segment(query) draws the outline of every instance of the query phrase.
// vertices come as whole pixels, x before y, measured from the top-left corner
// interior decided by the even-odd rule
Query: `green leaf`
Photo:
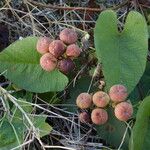
[[[20,110],[14,106],[13,106],[11,110],[13,118],[10,119],[4,118],[0,121],[0,150],[8,150],[18,146],[22,144],[25,137],[25,134],[28,129],[27,126],[30,127],[30,125]],[[45,115],[40,115],[42,114],[37,115],[31,114],[31,113],[33,109],[31,104],[27,103],[26,102],[25,100],[21,99],[23,101],[17,102],[29,118],[35,127],[37,132],[37,136],[38,134],[40,138],[48,134],[52,129],[52,128],[49,124],[45,122],[45,119],[48,117]],[[21,148],[17,148],[16,150],[21,150]]]
[[[24,130],[24,126],[22,120],[20,120],[15,118],[15,120],[14,120],[11,122],[10,122],[6,119],[2,120],[0,128],[0,149],[3,150],[7,150],[15,147],[21,144],[22,144],[23,140]],[[16,149],[19,150],[19,149],[20,148]]]
[[[7,78],[13,82],[18,86],[26,90],[33,92],[41,93],[51,91],[60,91],[64,89],[68,82],[68,78],[56,69],[55,70],[51,72],[47,72],[42,69],[39,63],[40,55],[36,50],[36,43],[38,38],[36,37],[28,37],[20,41],[18,41],[12,44],[2,52],[0,54],[0,72],[7,71],[4,75]]]
[[[52,127],[47,123],[45,121],[47,117],[48,116],[34,116],[34,123],[35,127],[39,130],[39,134],[41,138],[42,137],[50,133],[52,129]]]
[[[94,39],[96,50],[96,52],[98,59],[102,61],[103,69],[104,74],[107,85],[107,88],[110,88],[112,85],[117,84],[124,84],[128,89],[129,93],[133,90],[136,85],[144,72],[146,64],[146,60],[148,48],[148,31],[146,22],[144,18],[140,13],[132,11],[128,14],[124,28],[123,32],[119,32],[117,26],[117,18],[116,13],[110,10],[105,10],[107,11],[102,12],[99,17],[96,23],[96,26],[94,32]]]
[[[27,101],[24,99],[18,98],[20,99],[17,99],[21,101],[17,102],[19,105],[25,112],[26,113],[30,114],[32,112],[33,108],[31,104],[25,102]],[[14,118],[20,118],[22,120],[23,115],[21,111],[17,108],[15,108],[17,107],[13,105],[12,110],[11,108],[11,112],[15,113],[14,114]]]
[[[56,96],[58,94],[55,92],[45,92],[47,93],[42,93],[38,94],[38,97],[42,99],[44,101],[50,104],[58,104],[62,101]]]
[[[139,83],[140,93],[141,91],[142,98],[144,98],[150,94],[150,83],[149,85],[150,81],[150,61],[147,61],[146,68],[144,73]]]
[[[15,142],[16,139],[14,134],[12,134],[13,130],[9,122],[7,121],[3,121],[0,128],[0,134],[1,132],[0,137],[0,147],[7,146],[5,145],[10,144],[14,142]]]
[[[31,114],[31,113],[33,109],[31,104],[27,103],[26,102],[25,100],[21,99],[19,100],[23,100],[17,103],[20,105],[20,106],[25,112],[33,123],[35,127],[39,133],[40,137],[42,137],[48,134],[52,129],[52,127],[47,123],[45,121],[47,117],[46,115],[42,115],[42,114],[37,115]],[[14,115],[13,121],[14,120],[19,118],[19,120],[23,120],[24,116],[23,115],[19,109],[15,110],[15,107],[13,107],[12,110],[12,112],[15,112]],[[25,122],[25,124],[30,126],[27,120],[23,121]],[[23,125],[25,129],[26,129],[26,128],[23,123],[22,121],[22,123]]]
[[[130,147],[129,145],[130,150],[146,150],[150,148],[150,145],[149,138],[148,138],[150,134],[150,119],[149,121],[150,117],[150,96],[148,97],[146,97],[142,102],[139,107],[136,118],[136,121],[132,131],[132,134],[130,140]]]
[[[108,108],[107,112],[108,112],[109,119],[107,123],[103,125],[96,126],[97,131],[99,136],[106,141],[106,144],[111,145],[113,147],[118,148],[122,141],[124,134],[126,130],[126,126],[124,122],[119,121],[114,115],[113,109],[112,108]],[[129,134],[127,131],[122,147],[120,148],[127,149],[128,149]]]
[[[14,148],[16,149],[14,150],[22,150],[22,148],[21,147],[17,148],[15,148],[15,147],[19,146],[17,142],[15,142],[11,144],[9,143],[8,145],[4,147],[0,147],[0,150],[12,150],[10,149]]]
[[[150,83],[149,85],[150,81],[150,61],[147,61],[146,67],[145,71],[138,84],[135,88],[134,91],[132,91],[129,97],[129,99],[133,102],[131,103],[136,103],[137,101],[142,100],[147,96],[150,95]]]

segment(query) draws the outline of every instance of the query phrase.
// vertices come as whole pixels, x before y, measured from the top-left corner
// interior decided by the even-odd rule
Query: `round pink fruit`
[[[90,94],[86,93],[82,93],[77,97],[76,102],[77,106],[82,109],[86,109],[91,107],[92,103],[92,96]]]
[[[44,54],[48,52],[49,50],[49,45],[53,40],[47,37],[40,37],[37,42],[37,47],[36,45],[37,50],[40,54]]]
[[[77,34],[74,30],[69,28],[65,28],[65,29],[61,31],[59,37],[60,37],[60,41],[61,39],[64,43],[68,44],[72,44],[76,42],[77,40]]]
[[[108,94],[102,91],[100,91],[96,92],[93,96],[93,103],[98,107],[99,107],[103,108],[107,106],[110,100],[110,98]]]
[[[101,125],[106,123],[108,119],[108,114],[106,110],[99,108],[97,108],[93,110],[91,114],[91,119],[93,123],[97,125]]]
[[[88,113],[86,112],[81,112],[79,115],[79,120],[83,123],[89,123],[90,121],[90,117]]]
[[[125,86],[121,85],[117,84],[119,85],[115,85],[111,87],[109,93],[110,99],[114,102],[120,102],[125,101],[128,96],[127,88]]]
[[[79,56],[81,52],[81,50],[78,45],[74,44],[72,44],[68,46],[66,50],[66,54],[68,57],[75,58]]]
[[[49,48],[49,52],[57,58],[63,55],[65,51],[65,47],[64,43],[60,40],[54,40],[54,41],[50,43]]]
[[[131,118],[132,114],[133,114],[133,108],[131,104],[127,102],[122,102],[118,104],[115,106],[115,114],[116,118],[120,120],[121,121],[126,121]]]
[[[55,69],[57,65],[57,60],[52,54],[48,53],[44,54],[40,59],[40,64],[42,68],[46,71],[51,71]]]
[[[67,74],[72,71],[74,70],[75,66],[74,62],[70,59],[68,57],[67,59],[63,59],[58,62],[58,66],[57,66],[59,70],[60,71],[65,74]]]

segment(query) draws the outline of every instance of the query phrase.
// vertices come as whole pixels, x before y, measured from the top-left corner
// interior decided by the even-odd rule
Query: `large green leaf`
[[[100,125],[96,127],[97,129],[98,135],[107,142],[105,143],[109,145],[110,145],[114,148],[118,148],[120,145],[122,141],[124,134],[126,130],[126,126],[124,122],[119,121],[114,115],[113,109],[111,108],[110,107],[107,111],[108,113],[109,119],[107,123],[103,125]],[[128,149],[129,134],[130,133],[126,132],[126,135],[121,148],[126,149],[124,150]]]
[[[150,132],[150,96],[148,97],[146,97],[142,102],[139,107],[136,118],[136,121],[132,131],[132,133],[130,141],[130,150],[146,150],[150,149],[150,142],[149,138]]]
[[[29,91],[40,93],[51,91],[59,91],[63,90],[66,85],[67,85],[68,81],[67,77],[60,72],[56,69],[55,70],[51,72],[47,72],[42,69],[39,64],[40,54],[36,51],[36,47],[37,37],[29,37],[19,41],[18,41],[14,43],[7,48],[2,52],[0,54],[0,72],[7,70],[7,71],[4,75],[10,80],[20,87]]]
[[[107,86],[109,89],[112,85],[120,83],[126,85],[130,93],[134,88],[138,82],[142,75],[145,69],[146,63],[146,59],[148,47],[148,33],[147,26],[146,22],[144,18],[140,13],[132,11],[128,14],[124,28],[123,32],[119,32],[117,26],[117,18],[116,13],[110,10],[106,10],[100,14],[99,18],[98,18],[94,32],[94,38],[96,50],[96,52],[98,59],[102,61],[104,75],[106,80]]]

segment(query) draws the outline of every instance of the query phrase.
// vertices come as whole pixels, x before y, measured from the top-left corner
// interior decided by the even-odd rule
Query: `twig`
[[[99,71],[101,67],[99,63],[98,62],[96,69],[95,69],[93,74],[92,77],[89,87],[87,93],[89,93],[94,79],[97,74]]]
[[[68,150],[74,150],[76,149],[67,147],[59,146],[43,146],[46,148],[50,148],[54,149],[55,148]]]
[[[128,130],[128,129],[132,129],[131,128],[128,123],[124,122],[128,125],[127,126],[126,128],[123,136],[120,144],[117,150],[121,150],[121,148],[125,140]]]
[[[26,0],[29,2],[39,7],[44,7],[52,9],[67,10],[83,11],[96,12],[100,12],[104,10],[104,9],[99,8],[95,8],[81,7],[70,7],[56,6],[57,5],[54,6],[50,4],[47,5],[45,4],[30,0]],[[118,5],[114,7],[109,8],[115,10],[120,8],[124,6],[128,3],[128,0],[124,2],[119,5]]]

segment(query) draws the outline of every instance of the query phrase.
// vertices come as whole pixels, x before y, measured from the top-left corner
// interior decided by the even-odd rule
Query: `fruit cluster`
[[[52,71],[56,68],[58,68],[62,73],[66,74],[73,70],[75,67],[75,63],[74,65],[73,59],[78,57],[80,55],[81,51],[81,50],[77,44],[76,43],[78,39],[78,35],[77,34],[73,29],[66,28],[60,32],[58,40],[52,40],[51,38],[45,37],[40,37],[37,43],[37,51],[42,55],[40,59],[40,64],[42,68],[46,71]]]
[[[82,93],[77,97],[76,102],[77,106],[81,109],[86,109],[90,108],[92,109],[91,116],[91,118],[87,111],[84,111],[79,114],[79,120],[84,123],[89,123],[90,121],[91,120],[94,124],[99,125],[105,124],[107,122],[108,118],[108,114],[106,110],[106,109],[109,103],[111,107],[112,106],[116,106],[114,108],[114,113],[117,119],[118,119],[121,121],[126,121],[131,118],[131,117],[133,113],[133,108],[131,104],[124,101],[126,100],[128,96],[127,89],[125,86],[119,84],[111,87],[108,94],[102,91],[95,92],[93,96],[90,94],[86,93]]]

